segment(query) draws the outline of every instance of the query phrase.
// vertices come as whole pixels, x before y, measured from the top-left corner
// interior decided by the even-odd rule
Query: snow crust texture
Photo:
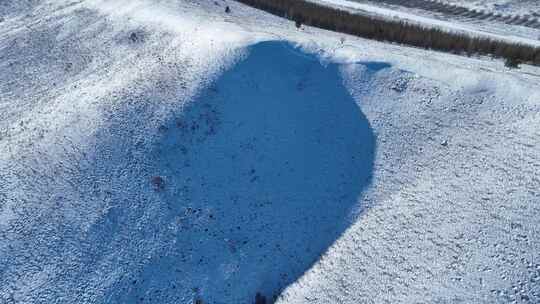
[[[231,1],[91,1],[24,1],[0,4],[0,303],[254,303],[257,293],[279,303],[540,303],[540,106],[539,69],[531,67],[509,72],[502,63],[481,58],[466,58],[364,40],[310,28],[296,29],[294,24]]]

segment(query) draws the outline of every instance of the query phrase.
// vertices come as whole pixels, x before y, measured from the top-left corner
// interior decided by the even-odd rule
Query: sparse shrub
[[[154,188],[154,190],[159,192],[164,190],[165,186],[165,183],[164,179],[160,176],[154,176],[153,178],[152,176],[151,182]]]
[[[139,39],[138,35],[134,32],[130,34],[130,40],[134,43],[138,42],[139,40]]]
[[[255,299],[255,304],[265,304],[267,303],[266,299],[267,298],[260,293],[257,293]]]
[[[518,60],[514,58],[507,58],[505,61],[505,67],[512,68],[512,69],[519,68],[519,64],[520,64],[519,60]]]

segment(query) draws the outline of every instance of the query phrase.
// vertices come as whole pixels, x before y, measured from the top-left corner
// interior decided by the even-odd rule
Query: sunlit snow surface
[[[434,27],[446,31],[468,35],[486,37],[493,39],[536,46],[540,46],[540,11],[533,9],[539,5],[525,1],[505,1],[509,4],[497,10],[490,9],[497,0],[477,1],[471,1],[417,0],[413,1],[407,0],[389,0],[385,1],[363,0],[308,0],[317,4],[334,7],[357,14],[393,20],[397,20],[420,25],[424,27]],[[430,8],[428,4],[438,3],[438,9]],[[520,22],[508,22],[519,18]],[[521,10],[527,12],[520,15]]]
[[[0,4],[0,289],[0,303],[192,303],[199,298],[204,303],[253,303],[258,292],[281,303],[452,303],[536,303],[540,301],[540,106],[539,69],[525,66],[515,71],[506,70],[501,62],[478,58],[467,58],[373,42],[309,28],[298,30],[293,24],[231,1],[21,1]],[[224,14],[225,5],[231,6],[231,14]]]
[[[441,0],[444,2],[451,4],[480,9],[502,13],[519,14],[540,14],[540,2],[533,0]]]

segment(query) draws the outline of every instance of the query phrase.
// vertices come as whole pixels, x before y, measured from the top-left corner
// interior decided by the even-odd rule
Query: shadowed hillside
[[[156,144],[151,158],[156,160],[153,187],[168,205],[168,211],[160,216],[159,221],[176,225],[177,229],[166,242],[166,248],[112,290],[109,299],[117,303],[169,303],[181,300],[191,293],[209,303],[249,303],[259,291],[270,300],[308,269],[341,234],[346,227],[365,186],[370,182],[375,144],[375,140],[368,122],[341,82],[337,64],[322,66],[314,55],[304,54],[284,43],[272,42],[253,45],[246,58],[229,70],[162,128],[162,137]]]

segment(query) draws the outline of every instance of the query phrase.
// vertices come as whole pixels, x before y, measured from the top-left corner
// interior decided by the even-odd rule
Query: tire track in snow
[[[442,14],[446,16],[454,16],[474,21],[491,21],[500,22],[509,25],[517,25],[536,29],[540,29],[540,20],[533,14],[520,15],[508,14],[499,14],[485,10],[481,10],[473,9],[434,0],[384,0],[380,1],[364,0],[351,0],[355,2],[387,6],[400,6],[408,8],[425,10]]]

